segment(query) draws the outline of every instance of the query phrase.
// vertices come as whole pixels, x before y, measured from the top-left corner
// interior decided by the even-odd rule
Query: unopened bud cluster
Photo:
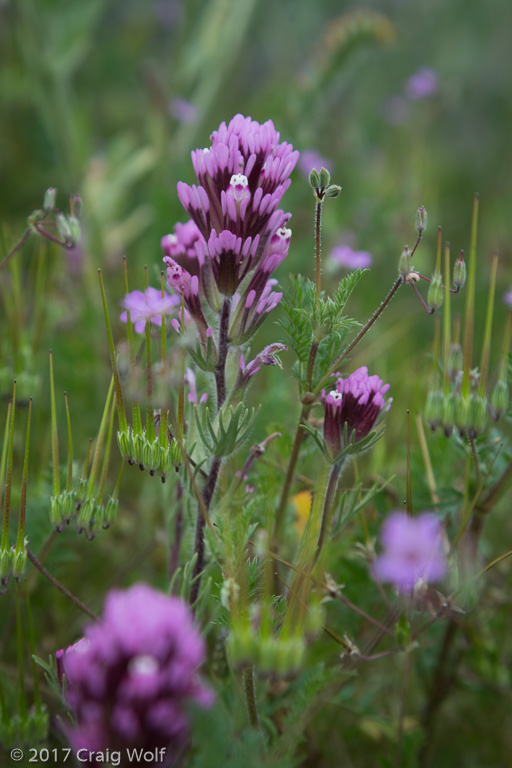
[[[122,458],[132,465],[137,465],[141,471],[148,470],[151,476],[159,475],[163,483],[172,469],[178,470],[182,463],[181,449],[176,438],[171,438],[167,445],[163,446],[158,437],[150,441],[144,432],[137,433],[129,426],[128,429],[117,434],[117,440]]]
[[[338,197],[342,189],[339,185],[331,184],[330,181],[331,178],[328,170],[322,167],[320,171],[312,169],[309,176],[309,182],[316,200],[321,203],[326,198],[334,198]]]
[[[100,502],[96,496],[88,494],[87,488],[88,484],[87,480],[81,479],[78,484],[77,489],[67,490],[51,497],[50,504],[50,518],[52,525],[57,532],[62,532],[74,519],[77,532],[85,535],[88,540],[92,540],[101,530],[109,528],[116,521],[118,509],[118,499],[112,496],[105,502]]]

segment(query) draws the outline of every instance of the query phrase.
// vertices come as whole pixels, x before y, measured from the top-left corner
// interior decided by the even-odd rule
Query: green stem
[[[316,266],[316,307],[318,311],[321,295],[321,226],[322,208],[323,200],[317,199],[315,209],[315,244]]]
[[[29,449],[30,441],[31,412],[32,408],[32,398],[30,398],[29,403],[28,417],[24,459],[20,505],[17,540],[16,545],[16,551],[19,552],[23,550],[24,546],[25,520],[27,490],[28,470]]]
[[[9,525],[11,497],[12,479],[13,449],[13,439],[15,411],[16,389],[16,381],[14,381],[12,405],[9,428],[9,437],[7,454],[5,490],[3,524],[2,537],[0,547],[5,550],[9,548]]]
[[[18,693],[19,714],[22,722],[26,719],[27,713],[27,704],[24,683],[24,664],[23,641],[23,631],[20,605],[19,588],[18,584],[15,584],[15,608],[16,616],[17,638],[18,675],[19,692]]]
[[[259,727],[259,719],[255,694],[254,677],[254,666],[250,665],[243,668],[243,680],[244,690],[247,708],[251,725],[254,729]]]
[[[96,621],[98,618],[92,611],[53,576],[47,571],[27,546],[26,552],[29,560],[46,579],[71,601],[83,612],[90,618]]]
[[[332,465],[326,489],[323,508],[320,528],[315,555],[314,562],[317,562],[321,552],[327,536],[332,524],[332,518],[334,506],[334,501],[343,462],[343,460],[339,460]]]
[[[332,375],[370,329],[388,305],[403,281],[401,276],[399,276],[383,301],[368,321],[355,338],[345,349],[331,366],[327,374],[322,378],[313,391],[316,396],[322,389],[329,380]]]

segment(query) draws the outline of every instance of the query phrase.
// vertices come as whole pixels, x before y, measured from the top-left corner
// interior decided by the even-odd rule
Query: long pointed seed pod
[[[471,232],[468,281],[466,299],[466,321],[464,347],[463,378],[462,383],[462,396],[467,400],[470,394],[470,377],[473,337],[474,317],[475,284],[476,278],[476,257],[478,226],[479,196],[475,195],[474,199]]]
[[[98,270],[104,310],[109,346],[111,362],[115,387],[118,412],[118,416],[119,428],[121,432],[129,430],[124,406],[121,384],[115,351],[105,292],[101,270]]]
[[[130,309],[127,306],[126,311],[127,318],[126,321],[129,355],[130,374],[134,379],[135,373],[135,360],[133,334],[133,325],[131,321]],[[133,430],[135,434],[142,434],[142,425],[139,402],[133,401],[132,408]],[[123,257],[125,292],[127,296],[129,292],[127,265],[126,257]]]

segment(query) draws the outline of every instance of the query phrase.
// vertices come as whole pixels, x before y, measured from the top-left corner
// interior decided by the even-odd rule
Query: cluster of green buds
[[[103,280],[100,272],[99,274],[116,396],[119,429],[117,435],[117,442],[122,457],[129,465],[138,466],[141,471],[148,470],[151,476],[158,475],[163,483],[173,470],[178,471],[183,462],[184,441],[183,432],[184,383],[180,391],[177,424],[172,425],[179,430],[181,439],[177,438],[171,431],[168,425],[170,410],[166,407],[155,409],[153,402],[154,398],[153,383],[154,376],[151,345],[150,320],[146,321],[145,335],[146,361],[145,377],[146,381],[146,410],[145,427],[142,423],[140,404],[135,397],[132,406],[132,427],[128,424],[125,407],[120,375],[116,357]],[[136,377],[133,326],[129,308],[126,312],[126,324],[128,341],[130,374],[135,381]],[[161,332],[161,369],[165,370],[166,350],[166,318],[163,314]],[[125,290],[128,295],[128,282],[126,260],[124,260]],[[163,294],[163,273],[162,275],[162,296]],[[146,269],[146,289],[147,287],[147,267]]]
[[[490,415],[496,421],[507,411],[509,398],[507,378],[507,367],[512,315],[510,311],[505,327],[501,363],[497,381],[488,398],[487,387],[491,345],[495,289],[498,261],[497,253],[492,261],[486,318],[480,368],[474,368],[472,364],[476,271],[476,253],[478,210],[478,196],[474,201],[466,300],[464,337],[461,342],[460,320],[457,315],[452,325],[449,293],[447,290],[443,316],[443,332],[441,341],[441,327],[437,325],[434,343],[434,367],[433,378],[425,409],[425,418],[434,431],[440,426],[448,438],[457,429],[461,436],[467,435],[472,440],[484,431]],[[455,288],[464,283],[466,278],[466,268],[463,260],[457,259],[454,269],[454,282]],[[445,276],[450,273],[450,251],[448,243],[445,247]],[[442,382],[438,379],[441,370]]]
[[[251,563],[231,562],[227,559],[228,564],[220,594],[222,604],[229,613],[231,630],[227,640],[226,649],[231,664],[236,667],[254,666],[258,674],[288,677],[297,673],[303,664],[308,640],[322,630],[324,613],[320,594],[312,590],[311,565],[299,554],[298,568],[290,586],[287,600],[274,594],[274,584],[275,562],[268,548],[269,534],[262,530],[256,533],[254,542],[256,557]],[[227,533],[223,529],[223,540],[226,550],[230,551],[229,539],[238,522],[234,522]],[[248,599],[255,589],[258,596],[257,602]]]
[[[427,228],[428,216],[425,207],[421,206],[417,209],[415,227],[418,234],[415,244],[412,250],[406,245],[399,259],[398,270],[400,279],[405,283],[411,285],[422,305],[428,314],[432,314],[443,305],[446,293],[458,293],[464,285],[466,280],[466,265],[462,253],[455,263],[453,271],[453,287],[450,286],[450,275],[445,275],[445,286],[443,282],[441,271],[441,228],[438,228],[438,244],[435,268],[431,278],[424,276],[413,266],[412,259]],[[426,302],[415,285],[421,280],[429,282],[429,288]]]
[[[18,524],[16,543],[11,547],[9,543],[9,529],[11,501],[13,458],[14,424],[16,404],[16,380],[13,387],[12,399],[9,404],[4,434],[2,453],[0,459],[0,507],[2,503],[2,493],[5,487],[5,494],[3,498],[3,523],[0,541],[0,588],[5,588],[9,581],[11,574],[19,583],[24,575],[27,558],[25,530],[25,519],[27,491],[29,446],[32,400],[29,401],[27,427]]]
[[[36,234],[67,249],[72,249],[77,245],[81,237],[80,221],[81,199],[78,194],[69,197],[69,213],[64,213],[55,207],[57,190],[49,187],[44,194],[43,208],[36,210],[28,217],[27,222],[31,231]],[[48,225],[56,227],[58,236],[47,229]]]
[[[326,168],[322,167],[320,172],[313,168],[310,172],[309,179],[309,183],[313,190],[313,193],[317,203],[321,204],[327,198],[334,198],[338,197],[342,189],[339,185],[331,184],[331,177],[329,172]]]
[[[182,463],[182,453],[179,443],[171,434],[168,428],[159,430],[159,434],[149,439],[145,430],[139,425],[139,431],[131,427],[117,433],[117,441],[122,458],[132,465],[137,465],[141,471],[148,470],[151,476],[158,475],[164,483],[166,478],[173,468],[177,471]],[[157,416],[159,422],[162,416]],[[164,439],[159,438],[161,433]]]
[[[88,540],[92,540],[101,530],[110,527],[116,520],[118,509],[118,495],[123,466],[121,468],[114,491],[105,502],[104,498],[112,438],[115,407],[115,395],[113,398],[113,380],[110,385],[94,449],[91,438],[81,475],[76,484],[73,479],[73,451],[70,416],[66,392],[64,396],[67,422],[68,452],[66,489],[61,490],[60,479],[57,426],[52,356],[50,351],[51,432],[52,446],[53,480],[52,495],[50,501],[50,520],[53,527],[57,532],[62,532],[66,526],[75,521],[77,532],[84,533]],[[101,458],[104,444],[103,460]]]

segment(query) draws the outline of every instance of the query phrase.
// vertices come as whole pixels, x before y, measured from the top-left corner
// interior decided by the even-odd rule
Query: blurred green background
[[[88,438],[96,433],[110,375],[107,344],[97,282],[97,268],[104,270],[117,339],[123,336],[115,307],[123,294],[122,255],[128,258],[131,288],[142,288],[146,263],[152,284],[157,286],[161,267],[160,238],[186,217],[176,195],[176,181],[194,182],[189,150],[207,145],[211,131],[239,111],[260,121],[271,118],[285,140],[301,151],[314,150],[329,162],[333,181],[343,186],[341,197],[325,206],[323,238],[326,286],[332,289],[343,272],[327,259],[331,249],[342,241],[373,255],[373,265],[350,304],[350,312],[362,323],[378,305],[397,275],[397,261],[404,244],[414,242],[415,209],[422,203],[429,213],[429,228],[414,263],[427,276],[433,268],[437,225],[456,253],[468,248],[473,194],[478,191],[481,203],[475,363],[479,357],[491,254],[500,252],[492,366],[497,364],[505,312],[501,299],[512,279],[510,232],[512,145],[511,51],[512,5],[508,0],[382,0],[371,2],[276,0],[0,0],[0,222],[4,253],[24,230],[27,214],[41,206],[44,190],[51,185],[59,189],[58,205],[66,209],[66,196],[79,191],[83,201],[81,246],[71,254],[32,239],[19,257],[19,347],[15,356],[7,333],[0,338],[0,366],[18,377],[25,365],[34,373],[34,470],[46,473],[29,494],[28,530],[34,550],[49,532],[43,509],[49,481],[47,349],[53,347],[57,391],[68,390],[78,458],[84,458]],[[365,364],[391,384],[394,403],[385,440],[375,448],[374,473],[398,474],[397,499],[404,494],[406,409],[421,410],[429,383],[433,323],[406,286],[388,308],[376,332],[366,337],[349,366]],[[105,589],[101,571],[87,574],[87,585],[69,565],[86,562],[92,545],[96,556],[112,557],[112,581],[118,583],[130,573],[166,584],[164,550],[153,533],[167,502],[159,487],[132,471],[125,473],[122,508],[116,530],[90,544],[66,533],[68,547],[56,547],[48,562],[97,609]],[[441,729],[438,767],[458,764],[462,748],[451,736],[460,731],[465,768],[498,766],[508,753],[499,712],[504,703],[496,669],[480,669],[488,681],[475,697],[459,701]],[[313,274],[313,200],[306,176],[297,169],[282,205],[292,213],[292,248],[279,273],[285,285],[287,272]],[[251,395],[256,402],[268,391],[276,392],[260,418],[258,436],[280,419],[286,402],[290,430],[294,428],[293,380],[275,368],[263,371]],[[370,723],[361,731],[350,714],[344,736],[357,765],[376,765],[364,752],[376,748],[385,735]],[[67,610],[62,598],[53,596],[55,619],[47,626],[41,656],[75,639],[80,623],[67,627],[68,637],[51,633]],[[499,555],[511,526],[501,517],[503,528],[490,534],[486,556]],[[447,471],[445,438],[434,436],[435,472]],[[33,303],[38,266],[44,252],[43,309]],[[410,78],[428,69],[433,86],[422,93]],[[254,349],[283,336],[271,321]],[[485,737],[479,707],[492,707],[495,716]],[[0,275],[5,292],[17,281],[12,271]],[[427,488],[416,487],[418,507],[428,504]],[[463,310],[463,295],[454,299],[454,310]],[[59,421],[64,442],[63,403]],[[0,393],[5,404],[9,387]]]

